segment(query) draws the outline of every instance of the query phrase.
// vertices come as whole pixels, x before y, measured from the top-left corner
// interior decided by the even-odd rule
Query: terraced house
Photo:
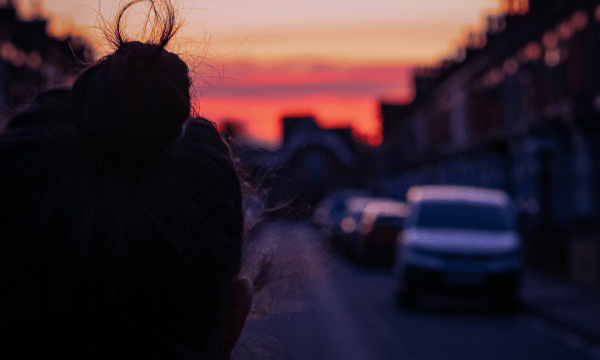
[[[507,1],[508,13],[488,17],[486,32],[474,34],[465,49],[458,49],[454,57],[441,61],[438,66],[416,68],[415,75],[416,96],[413,102],[407,105],[382,103],[383,139],[388,193],[399,196],[411,185],[423,183],[449,183],[502,188],[510,194],[520,214],[522,231],[528,235],[524,250],[530,265],[552,273],[567,276],[580,283],[596,288],[600,286],[599,258],[600,184],[600,4],[591,0],[532,0],[527,1]]]
[[[71,85],[75,78],[76,72],[82,69],[94,56],[91,48],[85,39],[75,36],[66,36],[62,38],[51,36],[47,30],[47,20],[39,18],[24,20],[20,17],[17,10],[12,1],[0,2],[0,118],[3,126],[5,118],[11,110],[28,100],[41,90],[51,87]]]

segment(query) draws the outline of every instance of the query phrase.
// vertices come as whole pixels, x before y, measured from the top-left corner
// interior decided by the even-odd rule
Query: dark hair
[[[164,49],[176,30],[173,8],[168,0],[147,0],[158,19],[154,41],[140,42],[123,40],[121,23],[126,10],[138,1],[131,2],[120,10],[113,32],[116,50],[80,75],[72,89],[56,89],[40,94],[33,103],[13,118],[0,138],[0,196],[2,207],[0,222],[0,332],[3,344],[0,348],[0,358],[36,358],[41,355],[64,359],[191,359],[216,357],[215,336],[223,314],[223,303],[241,266],[243,228],[242,197],[239,178],[227,146],[212,123],[204,119],[190,117],[190,80],[186,64],[176,55]]]

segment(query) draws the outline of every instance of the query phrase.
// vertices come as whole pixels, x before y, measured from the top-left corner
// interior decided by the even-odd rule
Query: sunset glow
[[[279,123],[271,120],[290,114],[313,114],[323,127],[352,126],[356,137],[376,145],[380,140],[380,123],[372,120],[379,117],[377,100],[388,96],[397,101],[407,101],[411,97],[409,67],[405,65],[393,66],[351,67],[353,68],[318,66],[309,69],[302,63],[291,63],[275,65],[265,68],[251,62],[238,62],[225,67],[222,74],[215,74],[216,69],[212,69],[202,87],[202,81],[197,80],[199,94],[197,106],[200,114],[210,119],[218,119],[229,118],[247,121],[247,130],[251,135],[269,142],[277,142],[281,136]]]
[[[408,101],[412,93],[410,70],[413,64],[432,63],[451,55],[458,45],[463,43],[470,30],[481,26],[484,15],[501,10],[501,0],[426,0],[417,2],[406,0],[357,0],[342,2],[338,0],[279,1],[273,0],[241,1],[237,0],[174,1],[184,21],[184,27],[171,50],[204,63],[193,67],[196,81],[196,106],[201,114],[217,122],[227,118],[235,118],[243,122],[250,135],[264,142],[277,142],[281,137],[279,121],[282,115],[290,113],[313,114],[322,126],[352,126],[355,136],[372,144],[379,143],[381,136],[377,101],[383,98],[398,101]],[[110,21],[120,1],[106,0],[16,0],[15,4],[23,14],[29,17],[49,17],[51,31],[58,35],[70,33],[83,35],[96,44],[98,55],[108,51],[96,28],[98,11]]]
[[[271,121],[271,119],[279,119],[287,115],[313,115],[322,127],[338,127],[352,126],[359,139],[372,144],[378,144],[381,140],[379,121],[368,121],[379,117],[379,110],[377,101],[367,98],[350,100],[331,97],[307,96],[294,98],[292,102],[288,99],[274,99],[264,102],[243,98],[239,100],[223,98],[201,100],[197,106],[200,115],[210,119],[225,119],[244,120],[248,134],[265,142],[279,142],[281,138],[281,124],[277,121]]]

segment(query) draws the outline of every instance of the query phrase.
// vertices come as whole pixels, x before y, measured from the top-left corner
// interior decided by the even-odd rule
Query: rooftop
[[[500,205],[506,205],[509,199],[506,193],[501,190],[467,186],[445,185],[428,185],[424,186],[414,186],[409,189],[407,193],[407,201],[411,203],[416,203],[425,200],[455,200],[473,202],[492,203]]]

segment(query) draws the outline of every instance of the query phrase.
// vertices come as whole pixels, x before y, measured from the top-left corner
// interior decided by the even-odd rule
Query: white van
[[[521,240],[516,227],[515,214],[509,197],[503,191],[475,187],[436,185],[411,187],[407,194],[407,201],[412,207],[412,212],[406,220],[404,230],[398,235],[394,268],[399,278],[399,299],[402,305],[409,307],[415,306],[417,295],[442,291],[457,292],[463,295],[473,290],[484,291],[495,298],[501,306],[510,309],[517,307],[522,267]]]

